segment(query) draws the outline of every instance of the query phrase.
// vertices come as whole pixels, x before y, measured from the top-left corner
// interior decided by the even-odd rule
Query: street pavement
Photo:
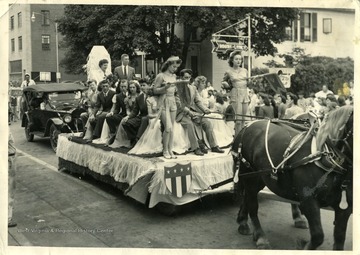
[[[106,247],[129,248],[167,248],[190,249],[256,249],[251,236],[242,236],[237,233],[236,215],[239,207],[233,202],[231,194],[212,195],[182,207],[176,215],[172,216],[163,215],[157,209],[150,209],[128,197],[124,196],[121,192],[110,186],[98,182],[89,177],[78,176],[57,170],[57,160],[48,140],[35,137],[34,142],[30,143],[26,141],[23,129],[17,121],[9,127],[15,138],[16,145],[19,150],[17,160],[16,191],[14,215],[14,220],[18,223],[17,227],[8,229],[8,246],[72,247]],[[293,228],[290,205],[286,203],[260,198],[259,216],[273,249],[286,250],[296,249],[295,243],[297,238],[309,238],[308,230]],[[333,211],[322,210],[322,218],[325,240],[320,250],[332,250]],[[345,250],[352,250],[352,216],[349,222]]]

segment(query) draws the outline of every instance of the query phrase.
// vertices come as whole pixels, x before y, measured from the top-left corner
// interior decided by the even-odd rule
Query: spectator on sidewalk
[[[16,164],[16,149],[14,145],[14,140],[12,135],[10,131],[9,130],[8,143],[8,227],[13,227],[17,226],[17,224],[13,219],[13,213],[15,197],[15,184]]]

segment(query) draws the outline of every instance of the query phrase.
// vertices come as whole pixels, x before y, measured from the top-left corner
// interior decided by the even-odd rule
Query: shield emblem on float
[[[192,174],[191,163],[185,165],[177,164],[175,166],[171,167],[164,167],[164,178],[167,189],[175,196],[179,198],[180,198],[187,193],[190,187],[192,179]]]

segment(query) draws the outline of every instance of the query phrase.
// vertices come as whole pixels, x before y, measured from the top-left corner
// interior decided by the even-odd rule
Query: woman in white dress
[[[162,152],[163,148],[162,142],[161,123],[159,116],[159,110],[156,97],[152,96],[153,92],[152,93],[150,89],[146,100],[149,120],[149,124],[147,128],[141,137],[137,142],[135,146],[127,154],[141,155],[152,154],[156,154]]]
[[[148,97],[146,100],[148,111],[148,115],[150,119],[149,124],[147,128],[139,140],[136,144],[127,154],[140,155],[160,154],[163,151],[162,136],[160,114],[161,114],[160,110],[158,106],[157,97],[152,96],[153,93],[151,88],[148,93]],[[178,154],[182,154],[186,152],[190,146],[189,144],[188,137],[185,133],[184,129],[180,123],[175,122],[173,128],[174,136],[178,138],[174,140],[173,148],[172,151]]]
[[[203,117],[208,118],[209,118],[209,120],[212,124],[214,133],[219,146],[223,147],[227,146],[231,144],[233,139],[233,132],[229,126],[228,126],[224,120],[224,115],[216,111],[213,106],[214,112]],[[203,93],[201,93],[205,87],[207,78],[203,76],[199,76],[195,78],[194,83],[200,95]],[[203,105],[209,108],[210,106],[208,98],[201,97]]]

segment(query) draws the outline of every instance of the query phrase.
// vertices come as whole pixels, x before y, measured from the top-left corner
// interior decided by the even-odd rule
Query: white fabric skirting
[[[110,175],[115,181],[129,184],[130,188],[136,189],[136,182],[141,178],[149,174],[153,174],[148,189],[152,197],[154,192],[160,195],[171,195],[166,187],[164,179],[164,167],[171,167],[178,163],[185,164],[191,162],[192,170],[192,182],[188,192],[196,194],[207,189],[212,185],[233,177],[233,160],[227,149],[224,154],[210,153],[202,157],[191,154],[187,155],[181,155],[176,159],[166,159],[162,157],[154,158],[142,158],[112,151],[107,151],[85,144],[81,144],[69,141],[66,135],[59,135],[57,150],[57,156],[63,159],[87,168],[101,175]]]

